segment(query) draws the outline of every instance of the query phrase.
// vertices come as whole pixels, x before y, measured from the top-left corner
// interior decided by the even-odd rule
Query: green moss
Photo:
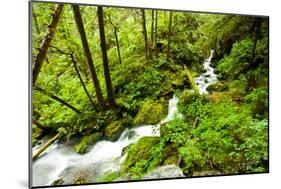
[[[157,166],[161,164],[162,160],[162,152],[161,152],[163,147],[160,142],[160,137],[143,137],[135,144],[131,145],[127,151],[127,156],[122,168],[122,171],[132,174],[133,178],[141,178],[143,175]]]
[[[197,87],[194,81],[193,76],[190,70],[185,66],[184,65],[184,69],[186,77],[187,77],[190,88],[194,90],[197,90]]]
[[[96,181],[97,182],[111,182],[117,179],[120,175],[120,173],[118,172],[114,172],[107,174],[97,178]]]
[[[116,141],[120,135],[123,129],[123,125],[121,121],[112,121],[105,129],[105,135],[108,139],[112,141]]]
[[[50,185],[55,186],[62,185],[64,181],[62,180],[64,179],[60,178],[56,180]]]
[[[134,124],[138,125],[141,124],[155,124],[157,123],[164,117],[165,113],[164,103],[162,102],[150,100],[146,100],[148,101],[145,101],[138,112],[137,116],[135,117]]]
[[[164,153],[164,157],[165,161],[164,161],[163,165],[168,165],[172,164],[176,165],[178,164],[179,156],[177,148],[175,144],[169,144],[165,146]]]
[[[198,96],[198,92],[197,94],[194,90],[185,90],[181,93],[180,98],[180,103],[184,104],[188,104],[192,102],[194,99],[195,98]]]
[[[76,180],[73,184],[85,184],[86,182],[87,181],[83,178],[80,178]]]
[[[207,87],[207,91],[210,92],[214,92],[214,91],[218,92],[222,92],[228,90],[228,86],[225,84],[221,82],[217,82],[212,84],[211,84]]]
[[[99,132],[97,133],[96,133],[89,135],[84,136],[79,143],[75,145],[75,151],[78,153],[82,154],[86,153],[89,145],[92,145],[100,139],[102,135],[103,134]]]
[[[32,133],[32,145],[35,146],[42,137],[43,135],[43,130],[35,126],[32,126],[32,130],[33,128]]]

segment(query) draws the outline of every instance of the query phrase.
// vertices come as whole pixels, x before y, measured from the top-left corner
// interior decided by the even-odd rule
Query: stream
[[[125,159],[125,155],[122,155],[122,149],[130,144],[135,143],[141,138],[145,136],[160,136],[160,125],[173,119],[178,116],[182,117],[177,108],[178,98],[174,96],[169,102],[168,113],[167,117],[155,125],[145,125],[128,129],[127,127],[116,142],[112,142],[105,140],[101,140],[92,146],[88,153],[82,155],[78,154],[74,151],[73,146],[69,146],[56,142],[50,146],[33,162],[33,186],[42,186],[51,185],[56,180],[62,178],[63,180],[63,184],[71,184],[80,178],[84,178],[87,183],[94,182],[99,177],[109,173],[118,171],[122,163]],[[165,170],[172,170],[173,173],[177,173],[176,176],[183,176],[176,168],[169,166]],[[40,148],[40,145],[33,147],[33,154]],[[159,170],[165,169],[163,168]],[[154,173],[153,177],[155,177]]]
[[[217,81],[217,77],[215,73],[214,72],[214,68],[210,66],[214,51],[212,50],[211,50],[209,58],[204,61],[203,64],[204,68],[206,71],[207,72],[203,73],[199,76],[194,79],[197,86],[200,94],[208,94],[207,87],[208,89],[208,86],[216,82]]]
[[[113,142],[105,140],[101,140],[92,146],[88,153],[82,155],[75,152],[73,146],[57,142],[56,142],[51,145],[33,162],[32,181],[34,186],[48,186],[58,179],[62,179],[62,184],[72,184],[77,180],[83,178],[86,183],[94,183],[98,177],[114,172],[118,172],[126,157],[122,152],[123,148],[130,144],[135,143],[141,138],[145,136],[160,136],[160,125],[164,123],[172,120],[176,117],[182,117],[177,108],[178,99],[175,95],[173,98],[169,100],[168,115],[156,125],[144,125],[124,130],[117,141]],[[208,59],[207,59],[202,63],[206,72],[195,78],[195,82],[197,85],[200,94],[208,94],[207,90],[206,90],[209,85],[217,81],[217,77],[214,73],[214,69],[210,65],[213,54],[213,50],[212,50]],[[172,165],[171,165],[158,168],[149,173],[144,179],[152,179],[174,177],[184,177],[180,168]],[[42,144],[38,145],[33,148],[33,155],[46,141],[42,140]]]

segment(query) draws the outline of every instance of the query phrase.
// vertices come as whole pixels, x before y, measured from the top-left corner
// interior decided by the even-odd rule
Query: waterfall
[[[96,178],[110,172],[118,171],[122,163],[125,159],[125,157],[122,153],[123,148],[130,144],[135,143],[141,138],[145,136],[160,136],[160,125],[177,117],[182,117],[177,108],[178,99],[175,95],[173,98],[169,100],[168,115],[156,125],[145,125],[131,128],[131,129],[126,128],[116,142],[106,141],[108,140],[102,140],[93,145],[89,152],[83,155],[77,154],[73,149],[73,147],[56,142],[49,147],[45,152],[41,154],[37,160],[33,162],[33,186],[44,186],[51,185],[56,179],[62,178],[64,183],[62,184],[71,184],[80,177],[87,177],[89,182],[95,182]],[[133,136],[129,138],[128,132],[134,132]],[[33,147],[33,151],[38,150],[39,146]]]
[[[210,66],[214,51],[212,49],[209,58],[204,61],[203,64],[204,68],[206,71],[206,72],[201,74],[200,76],[195,78],[195,82],[198,88],[200,94],[208,94],[207,90],[208,86],[216,82],[217,81],[217,77],[215,73],[214,72],[214,68]]]

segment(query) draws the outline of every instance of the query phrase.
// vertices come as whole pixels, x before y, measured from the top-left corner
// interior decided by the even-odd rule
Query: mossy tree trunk
[[[261,20],[260,18],[255,18],[254,22],[253,31],[254,29],[253,46],[251,56],[251,66],[255,65],[254,64],[255,54],[257,42],[260,34]]]
[[[91,74],[96,94],[97,99],[101,109],[105,111],[106,107],[102,93],[100,86],[95,69],[92,58],[86,35],[81,15],[79,6],[77,5],[72,5],[72,6],[77,27],[77,28],[79,32],[83,47],[84,51]]]
[[[110,107],[114,107],[116,106],[115,101],[114,93],[111,80],[109,66],[107,54],[106,45],[105,33],[104,26],[104,22],[103,11],[102,7],[98,7],[97,13],[98,17],[99,24],[100,38],[102,54],[103,61],[104,75],[106,83],[107,94],[108,98],[108,102]]]
[[[156,45],[157,43],[157,34],[158,20],[158,12],[156,9],[155,14],[155,31],[154,38],[155,38],[154,41]]]
[[[151,20],[152,18],[151,27],[151,45],[154,46],[154,15],[155,11],[153,10],[151,12],[152,16]]]
[[[148,57],[149,59],[148,55],[149,57],[148,52],[149,54],[148,49],[148,41],[147,34],[146,23],[145,10],[143,9],[141,9],[142,21],[142,26],[144,38],[145,49],[145,53],[147,62],[148,64]]]
[[[167,53],[167,60],[169,60],[170,54],[170,50],[171,38],[171,34],[172,20],[172,11],[170,11],[169,18],[168,34],[168,38]]]
[[[33,87],[35,84],[37,79],[43,64],[43,62],[46,56],[47,52],[48,49],[50,45],[54,35],[59,19],[60,16],[63,10],[63,4],[58,4],[56,7],[55,12],[52,14],[53,18],[47,29],[47,33],[41,44],[40,49],[34,60],[33,77]]]
[[[33,155],[32,160],[34,160],[43,152],[53,143],[59,138],[63,135],[60,133],[59,133],[57,134],[52,138],[44,145]]]

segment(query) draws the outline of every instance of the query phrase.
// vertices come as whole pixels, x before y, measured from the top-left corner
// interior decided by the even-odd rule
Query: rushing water
[[[202,74],[198,77],[195,78],[195,82],[198,88],[200,94],[208,94],[207,87],[211,84],[216,82],[217,81],[217,77],[215,73],[214,72],[214,68],[210,66],[214,51],[212,50],[208,59],[206,59],[203,63],[204,68],[206,71],[206,72]]]
[[[146,125],[124,130],[119,138],[116,142],[111,142],[106,140],[102,140],[93,145],[89,152],[83,155],[77,154],[73,149],[73,147],[62,144],[56,142],[50,146],[47,150],[40,155],[38,159],[33,162],[33,186],[43,186],[52,184],[56,179],[63,178],[63,184],[70,184],[81,177],[86,178],[86,182],[95,182],[96,178],[110,172],[118,171],[125,158],[125,155],[122,156],[122,149],[130,144],[135,143],[142,137],[147,136],[160,136],[160,125],[173,119],[177,116],[181,117],[182,116],[177,109],[178,98],[174,96],[169,102],[168,114],[166,118],[162,120],[159,124],[153,125]],[[36,152],[41,146],[37,146],[33,148],[33,152]],[[134,133],[130,138],[128,133]]]

